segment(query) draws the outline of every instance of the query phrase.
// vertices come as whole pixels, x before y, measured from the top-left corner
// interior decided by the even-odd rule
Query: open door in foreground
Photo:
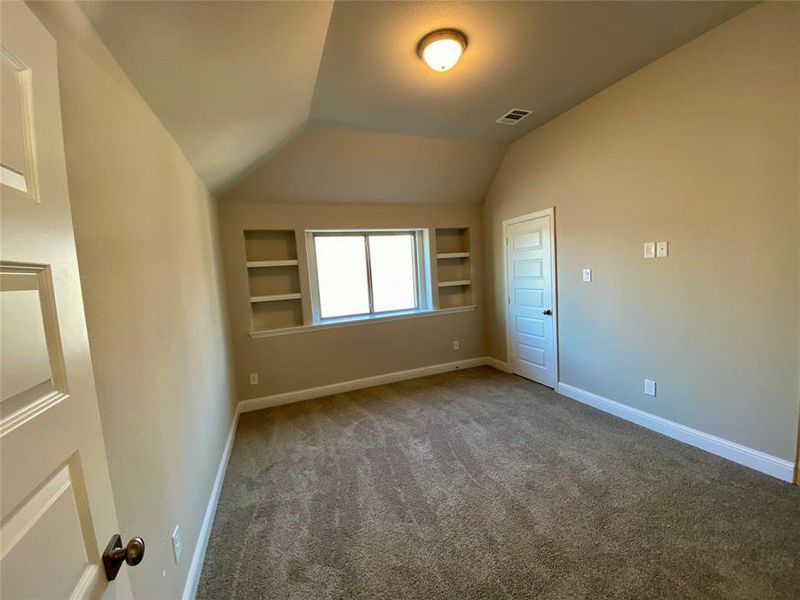
[[[131,597],[130,583],[125,568],[110,584],[102,557],[108,543],[118,530],[93,378],[71,218],[62,133],[55,40],[23,2],[1,2],[0,7],[0,34],[2,79],[0,88],[0,281],[0,598]],[[125,550],[116,552],[116,564],[125,559]],[[133,554],[144,550],[135,545]]]

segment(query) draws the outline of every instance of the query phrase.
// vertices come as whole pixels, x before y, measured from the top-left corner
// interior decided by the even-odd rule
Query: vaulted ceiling
[[[211,190],[217,193],[227,187],[253,164],[259,162],[304,126],[308,117],[332,7],[332,1],[298,2],[134,1],[130,2],[89,0],[78,2],[104,42],[143,97],[174,137],[197,172]]]
[[[355,202],[446,205],[457,204],[477,204],[483,201],[505,152],[505,143],[445,139],[397,134],[378,133],[346,128],[313,127],[304,130],[290,140],[278,153],[234,185],[223,197],[227,200],[286,202]]]
[[[358,2],[344,1],[334,5],[311,111],[312,122],[331,122],[380,131],[476,140],[512,141],[587,98],[745,9],[748,5],[736,2],[629,1],[625,2]],[[468,47],[457,67],[446,73],[433,72],[416,55],[416,43],[430,30],[454,26],[468,35]],[[512,108],[533,109],[533,114],[513,127],[496,124],[495,120]]]
[[[478,203],[500,159],[498,149],[645,65],[755,4],[751,2],[702,1],[596,2],[263,2],[83,1],[81,7],[134,84],[178,142],[205,183],[218,195],[270,201],[355,200],[339,185],[326,198],[320,187],[292,181],[278,165],[299,171],[307,153],[336,153],[340,165],[348,144],[355,148],[339,173],[355,181],[359,173],[394,173],[392,163],[413,170],[413,154],[433,156],[447,148],[446,176],[426,189],[386,194],[362,186],[363,201],[396,201],[406,197]],[[444,26],[464,30],[470,42],[461,62],[449,73],[433,73],[416,55],[416,44],[425,33]],[[531,109],[534,113],[515,126],[498,125],[493,121],[513,107]],[[328,130],[294,139],[304,128]],[[380,144],[384,152],[369,152],[370,144]],[[343,129],[375,133],[367,137]],[[452,179],[460,171],[465,181]]]

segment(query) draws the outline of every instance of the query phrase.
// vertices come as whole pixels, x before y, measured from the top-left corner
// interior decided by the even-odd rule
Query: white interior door
[[[555,293],[552,218],[552,213],[506,224],[506,251],[507,327],[509,362],[513,372],[550,387],[556,386],[555,312]]]
[[[59,99],[56,42],[23,2],[0,2],[0,38],[2,71],[0,137],[0,396],[0,598],[130,597],[130,585],[125,569],[112,585],[107,582],[101,556],[110,537],[118,531],[94,385],[73,234],[66,175]]]

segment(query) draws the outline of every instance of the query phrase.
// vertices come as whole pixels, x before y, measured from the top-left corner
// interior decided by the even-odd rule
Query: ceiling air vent
[[[516,124],[521,120],[529,115],[533,111],[524,109],[514,108],[509,111],[494,122],[499,123],[497,124],[514,125]]]

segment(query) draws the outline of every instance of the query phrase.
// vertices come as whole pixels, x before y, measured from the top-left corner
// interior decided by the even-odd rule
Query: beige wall
[[[308,204],[298,205],[220,201],[222,239],[232,337],[235,355],[237,385],[240,399],[254,398],[391,372],[482,356],[484,352],[482,256],[480,210],[479,206],[331,205]],[[344,328],[328,329],[257,339],[250,339],[251,316],[243,237],[244,229],[293,229],[298,243],[301,285],[307,317],[310,312],[304,230],[320,228],[429,228],[470,226],[472,237],[474,295],[472,301],[480,307],[476,311],[438,315],[388,322],[373,322]],[[259,373],[259,385],[249,385],[248,373]],[[452,340],[460,340],[460,351],[452,351]]]
[[[502,306],[502,220],[547,207],[555,206],[558,256],[560,381],[789,460],[794,460],[798,405],[798,163],[798,13],[800,5],[770,3],[753,8],[625,79],[513,144],[504,160],[484,206],[490,295],[488,321],[490,354],[502,358],[506,356]],[[643,260],[643,242],[669,240],[671,253],[668,259]],[[642,394],[643,378],[658,380],[658,395],[655,399]],[[581,268],[593,268],[593,282],[581,283]]]
[[[349,202],[441,205],[462,204],[478,204],[482,202],[507,147],[505,143],[442,139],[430,137],[369,132],[351,129],[326,127],[306,129],[273,153],[268,160],[256,168],[222,197],[226,200],[245,201],[340,203]]]
[[[69,185],[89,337],[112,482],[123,538],[141,535],[148,545],[144,562],[130,572],[134,593],[139,598],[177,598],[181,594],[233,414],[232,382],[226,329],[215,203],[167,132],[125,78],[73,3],[32,3],[33,9],[58,40],[60,84]],[[180,564],[174,565],[169,537],[178,522],[181,527],[184,549]]]

